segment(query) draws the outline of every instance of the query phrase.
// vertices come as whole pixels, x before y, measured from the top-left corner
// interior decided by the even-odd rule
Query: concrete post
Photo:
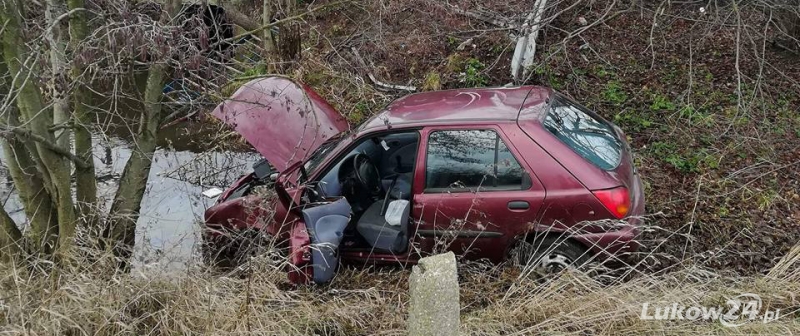
[[[409,336],[421,336],[436,335],[440,336],[459,335],[460,315],[459,289],[455,256],[452,252],[423,258],[413,267],[409,282],[410,290],[410,300],[408,326]]]

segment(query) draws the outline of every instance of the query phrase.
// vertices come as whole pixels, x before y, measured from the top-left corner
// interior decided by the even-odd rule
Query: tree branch
[[[28,130],[21,128],[10,128],[2,127],[0,129],[0,133],[4,133],[8,135],[14,134],[28,140],[35,141],[52,152],[68,158],[79,168],[85,169],[90,166],[86,162],[75,155],[68,150],[55,144],[40,136]]]

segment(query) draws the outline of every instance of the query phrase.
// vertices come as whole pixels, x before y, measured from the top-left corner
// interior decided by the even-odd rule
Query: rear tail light
[[[617,188],[593,191],[593,193],[596,197],[616,218],[621,219],[625,217],[628,214],[630,206],[630,201],[628,189],[624,187],[617,187]]]

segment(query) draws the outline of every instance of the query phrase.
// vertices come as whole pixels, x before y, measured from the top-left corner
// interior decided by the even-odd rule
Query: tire
[[[512,261],[526,273],[533,271],[539,273],[550,274],[559,273],[567,269],[579,270],[591,259],[591,255],[586,247],[570,239],[555,235],[545,235],[522,241],[518,244],[512,252]]]

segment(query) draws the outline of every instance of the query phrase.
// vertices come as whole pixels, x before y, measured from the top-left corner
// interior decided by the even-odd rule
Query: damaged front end
[[[245,232],[255,232],[258,237],[269,236],[275,241],[271,244],[289,249],[289,278],[292,283],[327,282],[332,278],[338,262],[338,246],[343,231],[349,220],[350,208],[345,199],[313,200],[303,199],[304,186],[300,185],[300,176],[307,180],[305,163],[310,161],[309,168],[322,160],[332,147],[330,140],[345,132],[349,127],[345,119],[309,87],[282,77],[259,78],[247,83],[217,107],[211,114],[230,126],[253,146],[265,158],[253,166],[253,172],[243,177],[219,195],[217,203],[205,211],[204,246],[216,256],[236,254],[241,243],[234,240],[250,236]]]

